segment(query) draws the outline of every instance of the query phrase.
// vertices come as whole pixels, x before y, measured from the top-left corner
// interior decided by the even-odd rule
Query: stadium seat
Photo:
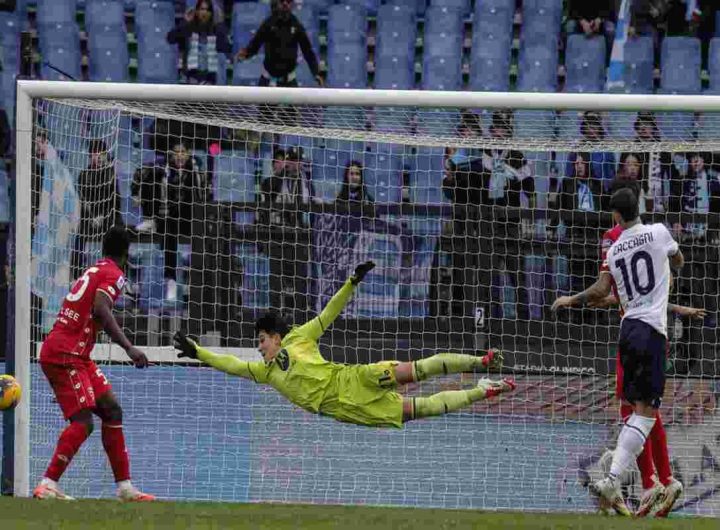
[[[430,0],[430,7],[446,7],[450,9],[458,10],[464,15],[470,12],[470,0]]]
[[[413,10],[414,10],[416,14],[420,16],[424,14],[427,7],[427,3],[426,0],[385,0],[387,5],[408,7]]]
[[[406,7],[388,5],[380,6],[377,22],[376,57],[386,55],[409,57],[414,57],[417,34],[417,29],[414,11]]]
[[[486,91],[507,91],[509,87],[509,71],[511,55],[513,17],[515,6],[514,1],[504,0],[487,0],[483,2],[477,1],[475,8],[473,30],[470,75],[470,85],[473,90]]]
[[[255,198],[255,185],[256,159],[248,158],[244,153],[224,151],[214,158],[213,197],[217,202],[253,202]]]
[[[567,46],[565,60],[566,71],[565,92],[592,92],[597,93],[602,92],[605,82],[606,42],[604,37],[600,36],[589,38],[584,35],[574,34],[567,37]]]
[[[419,147],[414,158],[413,170],[410,173],[410,202],[418,204],[439,204],[448,202],[442,192],[442,182],[444,174],[444,148],[438,147]]]
[[[178,81],[178,47],[167,43],[166,34],[175,26],[175,14],[174,7],[171,3],[154,0],[138,0],[135,13],[135,29],[138,45],[138,81],[145,83],[173,83]]]
[[[657,115],[658,125],[663,139],[670,141],[693,141],[695,134],[695,115],[691,112],[662,112]]]
[[[364,158],[365,162],[364,181],[376,204],[399,204],[402,200],[403,164],[402,146],[397,147],[380,144],[380,149],[376,149],[366,154]]]
[[[37,0],[37,24],[42,25],[56,23],[67,24],[76,22],[77,5],[76,0]]]
[[[463,34],[463,20],[462,13],[457,10],[449,9],[446,7],[431,7],[427,9],[425,18],[424,49],[424,54],[425,58],[437,56],[442,57],[461,54]]]
[[[302,5],[295,8],[293,13],[303,25],[308,35],[313,50],[318,60],[320,59],[320,54],[319,35],[320,35],[318,15],[312,5]],[[301,51],[301,49],[298,54],[298,66],[296,70],[297,74],[298,85],[302,87],[316,87],[317,83],[310,70]]]
[[[328,86],[335,88],[366,88],[367,84],[367,71],[366,67],[367,55],[366,47],[364,42],[348,42],[341,44],[331,44],[328,49]]]
[[[128,80],[128,72],[129,58],[126,34],[123,27],[121,32],[116,28],[111,28],[106,31],[98,30],[88,34],[89,66],[89,77],[90,81],[124,82]]]
[[[556,115],[554,111],[544,110],[517,110],[515,113],[514,125],[515,137],[520,138],[534,138],[545,141],[551,141],[554,136]]]
[[[710,43],[708,66],[710,80],[709,85],[710,90],[715,91],[720,91],[720,38],[713,38]]]
[[[332,5],[329,10],[327,28],[328,47],[350,43],[361,43],[364,45],[366,41],[367,28],[366,11],[362,8],[358,6],[342,5]]]
[[[42,58],[41,69],[42,78],[48,80],[81,80],[81,58],[79,36],[79,30],[76,24],[73,22],[65,24],[60,23],[38,26],[39,45]],[[67,76],[51,68],[52,66],[64,72]]]
[[[653,92],[653,87],[654,53],[652,37],[644,36],[639,36],[628,40],[625,44],[624,50],[625,66],[624,70],[625,92],[630,93],[636,93],[640,94]]]
[[[550,41],[557,43],[557,38],[560,32],[560,27],[562,15],[563,3],[556,0],[524,0],[522,10],[522,19],[521,40],[524,45],[533,45]]]
[[[124,29],[124,0],[88,0],[85,10],[85,27],[89,34],[105,27],[110,27],[114,28],[122,26]]]
[[[700,92],[701,86],[700,72],[701,68],[701,45],[699,39],[688,37],[667,37],[662,41],[661,62],[661,88],[663,93],[672,94],[696,94]]]
[[[525,45],[521,48],[519,61],[518,90],[529,92],[555,92],[557,85],[557,75],[558,53],[557,48],[554,41],[546,44],[530,45]]]
[[[20,22],[19,18],[15,13],[9,12],[0,12],[0,44],[1,56],[0,54],[1,65],[4,70],[18,71],[18,66],[20,61],[19,54],[19,44]]]
[[[378,107],[375,112],[374,129],[381,132],[404,133],[409,133],[411,128],[411,113],[405,108],[382,107]]]
[[[235,3],[233,11],[232,28],[234,52],[247,45],[262,23],[270,14],[270,9],[267,4],[255,3]],[[262,71],[262,65],[264,57],[264,52],[262,48],[258,55],[249,60],[235,63],[233,73],[233,85],[256,85]]]
[[[385,55],[381,55],[376,58],[375,69],[375,88],[380,89],[408,90],[414,88],[415,82],[414,61],[408,57]]]
[[[423,62],[422,87],[425,90],[442,90],[453,91],[460,90],[462,82],[462,69],[461,56],[458,54],[447,56],[426,56]]]
[[[312,7],[315,12],[319,14],[325,14],[329,11],[330,6],[334,4],[334,0],[303,0],[302,5],[305,7]]]
[[[357,6],[365,10],[369,14],[373,16],[377,14],[380,6],[380,0],[343,0],[342,4],[353,6]]]
[[[11,210],[8,189],[8,178],[6,170],[0,167],[0,223],[9,223]]]

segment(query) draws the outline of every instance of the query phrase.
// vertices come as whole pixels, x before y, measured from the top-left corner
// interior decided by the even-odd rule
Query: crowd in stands
[[[215,84],[256,84],[262,86],[301,86],[550,91],[603,91],[589,72],[596,65],[603,79],[616,33],[621,2],[613,0],[426,0],[342,0],[272,0],[271,6],[263,2],[140,0],[29,0],[1,3],[5,18],[35,32],[42,60],[35,73],[46,78]],[[660,141],[665,134],[660,117],[646,111],[635,114],[630,129],[618,133],[611,114],[588,111],[569,126],[569,136],[578,136],[577,151],[550,153],[539,163],[534,154],[511,149],[447,148],[439,158],[436,202],[463,206],[553,210],[606,213],[610,194],[620,180],[639,182],[642,213],[720,213],[720,160],[711,153],[648,152],[647,143]],[[164,257],[164,299],[178,299],[178,246],[183,236],[192,232],[193,205],[222,200],[217,193],[217,174],[213,174],[211,144],[192,145],[184,135],[167,134],[164,148],[154,145],[154,157],[133,170],[130,192],[140,218],[120,217],[123,185],[107,138],[90,138],[86,144],[87,166],[75,175],[79,222],[71,259],[73,277],[85,264],[85,244],[119,221],[130,224],[140,238],[155,235]],[[710,93],[720,87],[720,38],[713,38],[717,9],[711,0],[631,0],[624,91],[635,92],[699,93],[704,83]],[[370,205],[412,201],[413,165],[404,160],[396,177],[398,194],[383,188],[391,182],[367,182],[371,173],[361,153],[342,161],[333,198],[320,192],[317,151],[292,142],[283,143],[278,135],[265,135],[260,142],[273,147],[269,151],[245,141],[246,155],[259,175],[257,224],[268,227],[309,228],[311,204],[330,201],[368,217],[375,214]],[[259,246],[269,261],[270,306],[306,310],[311,255],[294,231],[280,231]],[[493,227],[496,239],[576,241],[597,246],[598,226],[587,227],[585,216],[549,219],[542,227],[525,218]],[[124,39],[134,27],[138,52],[137,63],[94,68],[103,47],[93,39],[113,10],[100,17],[94,4],[122,4],[118,26]],[[521,135],[526,122],[511,111],[478,112],[467,110],[460,112],[455,133],[464,139],[503,141]],[[52,146],[49,124],[35,133],[33,185],[39,191],[58,161],[59,146]],[[672,224],[675,235],[683,242],[718,245],[717,237],[702,221]],[[90,69],[81,68],[81,50],[53,38],[53,16],[67,36],[68,27],[87,39]],[[13,115],[12,98],[3,92],[4,111],[0,113],[0,148],[11,157],[9,115]],[[613,152],[604,147],[611,135],[644,144],[642,149]],[[572,264],[576,284],[593,277],[591,259]],[[8,54],[18,52],[3,40],[3,79],[18,74]],[[705,259],[692,271],[697,277],[718,278],[717,264]],[[715,317],[717,280],[706,285],[704,305]],[[678,74],[668,71],[687,57],[690,49],[698,67]],[[446,218],[455,237],[473,236],[475,230]],[[517,76],[510,66],[513,34],[520,35]],[[502,266],[514,274],[522,270],[522,262],[509,251]],[[551,134],[560,134],[568,114],[552,116]],[[650,53],[638,59],[629,48],[649,43]],[[422,57],[416,65],[416,40],[424,26]],[[229,132],[221,131],[213,149],[225,149]],[[461,251],[452,255],[453,267],[462,270],[464,257]],[[77,13],[84,13],[84,34],[79,32]],[[33,218],[40,207],[40,193],[35,193]],[[143,137],[159,135],[152,125]],[[433,33],[437,24],[444,24],[442,35]],[[321,40],[321,20],[328,22]]]

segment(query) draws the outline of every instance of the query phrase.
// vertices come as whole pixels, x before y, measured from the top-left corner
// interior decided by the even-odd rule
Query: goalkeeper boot
[[[488,349],[486,355],[482,359],[482,365],[489,370],[496,371],[502,369],[504,357],[502,350],[492,349]]]
[[[677,500],[681,495],[683,491],[683,486],[681,482],[673,478],[670,483],[665,487],[664,494],[659,504],[655,513],[655,517],[667,517]]]
[[[658,510],[661,502],[664,497],[665,489],[660,483],[656,483],[653,487],[644,491],[642,495],[640,505],[638,509],[635,513],[636,517],[645,517],[650,513]]]
[[[119,485],[117,491],[117,497],[120,501],[127,502],[147,502],[156,500],[154,495],[143,493],[130,483]]]
[[[33,497],[37,499],[43,499],[41,500],[51,499],[71,501],[75,500],[74,498],[63,493],[55,482],[43,479],[33,491]]]
[[[629,517],[633,516],[630,510],[629,510],[615,481],[608,477],[590,484],[589,489],[592,494],[598,498],[600,507],[608,503],[619,515]]]
[[[485,391],[485,399],[490,398],[503,393],[514,391],[517,385],[513,379],[507,378],[499,381],[483,378],[478,381],[477,387]]]

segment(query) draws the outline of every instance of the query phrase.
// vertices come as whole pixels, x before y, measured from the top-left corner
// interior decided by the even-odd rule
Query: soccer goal
[[[35,358],[73,279],[100,256],[100,237],[109,224],[121,221],[133,229],[128,289],[115,310],[127,334],[156,365],[141,371],[129,366],[122,351],[101,339],[92,354],[121,401],[134,483],[163,499],[370,504],[502,510],[592,511],[586,484],[599,474],[620,424],[614,385],[618,309],[576,309],[553,316],[548,309],[555,297],[588,287],[598,274],[603,233],[613,225],[606,206],[615,179],[638,180],[644,219],[671,226],[688,262],[674,282],[673,303],[705,309],[704,320],[671,316],[667,387],[663,407],[675,476],[686,484],[679,508],[685,514],[719,515],[720,475],[720,364],[717,345],[720,170],[720,96],[488,93],[257,88],[22,81],[18,83],[15,369],[26,396],[15,412],[15,495],[27,495],[48,461],[64,421]],[[384,359],[413,360],[444,351],[481,354],[490,347],[505,351],[503,375],[517,378],[518,390],[443,418],[409,423],[403,430],[360,427],[309,414],[288,403],[273,390],[176,359],[170,346],[173,331],[183,328],[211,348],[257,361],[253,322],[271,307],[297,325],[314,316],[359,263],[371,259],[377,264],[354,299],[321,340],[321,352],[336,363],[368,363]],[[112,479],[97,433],[76,457],[62,484],[68,494],[80,497],[112,496]],[[399,389],[410,395],[471,386],[484,374],[477,373]],[[627,495],[634,500],[642,488],[635,473],[625,477]]]

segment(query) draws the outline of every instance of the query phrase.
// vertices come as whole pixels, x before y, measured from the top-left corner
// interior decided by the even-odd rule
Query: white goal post
[[[514,153],[541,153],[537,163],[562,169],[573,163],[572,153],[611,152],[661,153],[720,152],[720,96],[538,93],[497,93],[241,87],[32,81],[17,81],[16,164],[15,371],[25,394],[15,413],[14,495],[28,496],[37,477],[31,462],[31,426],[35,384],[31,373],[37,345],[33,343],[32,267],[33,195],[33,144],[37,126],[37,101],[59,103],[66,109],[110,110],[121,116],[173,119],[193,124],[252,131],[260,135],[260,141],[274,144],[277,137],[288,136],[379,145],[392,149],[427,148],[441,158],[450,159],[444,148],[476,150],[479,158],[493,150]],[[473,296],[455,328],[452,322],[446,328],[441,311],[429,310],[407,327],[396,325],[364,328],[356,322],[364,317],[362,308],[347,317],[354,327],[343,328],[343,347],[354,348],[377,328],[399,344],[398,336],[409,338],[405,355],[427,355],[430,349],[457,345],[445,335],[469,333],[461,319],[471,318],[477,331],[474,345],[466,348],[477,350],[490,346],[507,349],[505,374],[515,376],[520,384],[520,394],[503,399],[497,409],[485,404],[457,421],[438,419],[425,430],[408,430],[407,439],[382,435],[374,447],[369,436],[343,426],[335,440],[327,469],[321,461],[311,464],[306,454],[300,472],[307,478],[295,481],[292,469],[278,479],[276,470],[259,469],[257,461],[250,461],[248,474],[266,473],[275,488],[271,494],[261,480],[248,479],[247,493],[214,497],[221,500],[253,500],[319,502],[357,502],[504,509],[557,510],[562,503],[549,497],[572,497],[564,509],[588,510],[588,503],[578,500],[562,485],[544,483],[551,478],[578,482],[578,474],[595,472],[590,464],[577,467],[584,451],[604,446],[618,414],[608,397],[614,372],[613,344],[617,322],[614,316],[593,317],[592,322],[576,312],[568,324],[546,324],[544,315],[551,300],[526,298],[509,301],[505,294],[510,260],[490,242],[491,264],[487,279],[478,279],[475,271]],[[381,498],[371,496],[372,479],[343,482],[343,447],[348,452],[356,450],[370,451],[368,466],[384,455],[382,443],[390,443],[392,456],[418,465],[407,446],[419,452],[425,440],[434,451],[459,450],[465,443],[478,450],[494,445],[491,440],[477,438],[482,431],[501,444],[500,432],[505,428],[517,430],[518,444],[528,435],[530,461],[517,462],[518,471],[497,469],[492,454],[465,467],[478,467],[433,483],[434,476],[410,473],[397,479],[403,482],[402,492]],[[544,186],[530,202],[522,202],[499,215],[507,205],[500,202],[484,211],[480,204],[473,223],[487,215],[505,228],[483,236],[482,227],[473,238],[528,239],[529,256],[516,248],[513,261],[524,262],[523,288],[530,291],[538,280],[543,282],[542,291],[555,294],[573,289],[572,280],[562,288],[549,277],[560,274],[542,265],[535,274],[531,259],[542,259],[546,248],[556,258],[575,243],[571,236],[550,235],[551,215],[537,223],[532,210],[564,210],[564,206],[550,197],[558,191],[548,189],[569,176],[548,172],[542,176]],[[262,423],[255,436],[273,439],[283,434],[272,430],[274,418],[284,422],[293,414],[304,414],[295,409],[280,409],[279,401],[264,394],[255,405],[243,387],[241,398],[245,407],[266,407],[264,414],[245,421]],[[698,391],[683,386],[689,378],[715,388],[720,381],[720,363],[703,349],[695,368],[668,380],[668,388],[677,393]],[[501,480],[506,471],[526,494],[524,504],[513,507],[503,493],[496,495],[489,486],[472,498],[455,489],[452,479],[482,485],[484,480]],[[594,145],[581,142],[579,122],[587,111],[596,111],[607,125],[617,118],[624,132],[605,136]],[[431,199],[403,200],[404,204],[385,203],[377,209],[378,217],[404,216],[409,212],[446,208],[448,212],[456,211],[446,197],[441,207]],[[636,117],[638,112],[657,114],[664,136],[652,142],[635,141],[629,116]],[[718,516],[720,508],[717,500],[702,498],[704,490],[695,488],[687,495],[686,513]],[[509,110],[514,114],[514,134],[499,137],[486,134],[494,112]],[[303,425],[304,415],[290,429],[304,441],[321,439],[334,429],[324,423]],[[556,452],[554,462],[560,462],[566,449],[574,460],[563,469],[559,463],[538,478],[532,472],[533,459],[540,459],[545,451]],[[691,423],[704,439],[714,433],[720,435],[720,414],[714,409],[704,409],[704,419]],[[466,110],[481,117],[483,132],[471,138],[458,131],[457,120]],[[707,219],[706,212],[672,213],[658,210],[651,217],[680,225],[688,220]],[[678,443],[676,453],[687,459],[695,458],[696,448],[678,432],[670,435],[670,444]],[[450,462],[440,459],[427,468],[430,475],[446,468],[449,475],[465,466],[457,455]],[[542,429],[536,431],[534,425],[549,422],[557,438],[546,442],[564,445],[545,448]],[[460,238],[451,212],[437,237]],[[166,362],[171,362],[169,346],[159,343],[146,346]],[[591,426],[581,434],[562,433],[565,421]],[[385,314],[373,307],[367,310],[379,322],[398,320],[393,310]],[[430,256],[427,277],[453,269],[453,264],[437,266]],[[587,262],[597,261],[591,250],[600,246],[599,239],[584,241]],[[717,343],[707,338],[713,335],[704,331],[697,340],[709,351],[717,351]],[[188,486],[188,498],[209,498],[205,490]],[[224,422],[222,409],[204,416],[204,422]],[[290,118],[274,113],[274,105],[292,109],[297,113]],[[534,225],[527,231],[512,232],[508,227],[521,224],[521,218]],[[317,117],[326,109],[338,109],[335,118],[324,122]],[[464,292],[465,273],[447,281]],[[228,350],[250,356],[248,341]],[[599,213],[593,217],[594,227],[607,225],[608,218]],[[441,288],[442,280],[425,280],[428,292]],[[387,183],[378,176],[372,191],[380,195]],[[592,354],[573,353],[585,339]],[[111,364],[121,359],[114,350],[103,358]],[[533,339],[548,349],[535,356]],[[219,447],[212,446],[218,458],[230,458]],[[596,269],[585,267],[579,274],[590,277]],[[111,117],[107,125],[125,134],[124,126],[111,124]],[[161,465],[161,455],[144,465]],[[347,362],[359,362],[361,355],[347,356]],[[43,414],[52,404],[47,397],[43,401]],[[53,435],[42,438],[50,446],[56,440]],[[235,406],[231,396],[222,393],[229,406]],[[554,336],[559,325],[563,328],[561,340]],[[523,310],[508,309],[509,304],[523,305]],[[682,416],[668,419],[684,426]],[[383,116],[390,117],[390,123],[379,126]],[[693,129],[674,136],[673,129]],[[172,384],[192,384],[177,377]],[[521,279],[511,280],[519,293]],[[406,485],[418,480],[418,491]],[[417,329],[422,331],[415,339],[409,336]],[[531,495],[533,487],[547,489]],[[467,437],[455,431],[468,428]],[[595,432],[603,440],[590,441]],[[604,425],[602,433],[593,429],[600,424]],[[720,472],[713,475],[720,487]],[[482,301],[479,292],[492,299]],[[322,211],[323,206],[315,205],[313,211]],[[156,410],[164,411],[161,399]],[[126,423],[132,425],[132,415],[128,415]],[[431,302],[439,304],[440,294]],[[516,457],[524,450],[518,445]],[[259,441],[250,439],[247,447]],[[447,163],[439,172],[449,170]],[[565,264],[564,274],[571,277]],[[278,492],[278,483],[286,488]],[[588,328],[593,333],[584,338]],[[293,488],[303,493],[295,496]]]

